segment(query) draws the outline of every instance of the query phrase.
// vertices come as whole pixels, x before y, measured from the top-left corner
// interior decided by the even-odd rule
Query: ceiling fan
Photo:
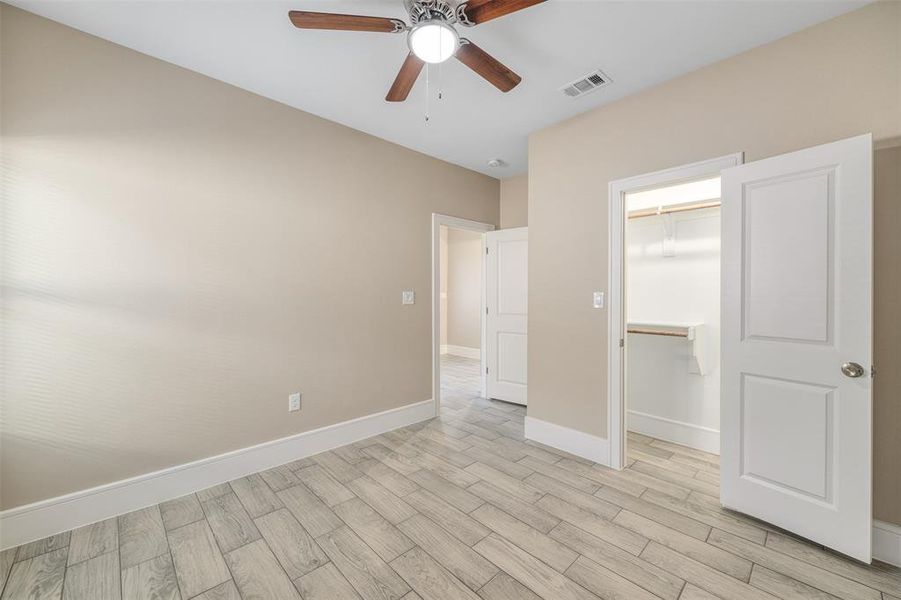
[[[521,77],[457,32],[455,25],[471,27],[541,3],[546,0],[465,0],[452,7],[451,0],[404,0],[411,22],[410,26],[400,19],[303,11],[289,11],[289,19],[297,28],[390,33],[406,33],[410,51],[386,97],[388,102],[400,102],[406,99],[425,63],[437,64],[454,57],[503,92],[509,92],[521,82]]]

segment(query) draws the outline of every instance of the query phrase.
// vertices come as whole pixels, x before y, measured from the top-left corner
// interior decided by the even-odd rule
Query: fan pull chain
[[[442,70],[443,63],[438,63],[438,89],[437,98],[440,102],[443,98],[443,91],[442,87],[443,79],[442,72],[443,74],[443,68]]]
[[[430,69],[430,65],[426,63],[426,83],[425,106],[425,121],[427,125],[430,119],[429,110],[430,90],[429,92],[430,81],[429,77]]]

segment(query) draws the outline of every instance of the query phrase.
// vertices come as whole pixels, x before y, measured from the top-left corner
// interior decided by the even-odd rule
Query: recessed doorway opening
[[[660,440],[714,455],[719,454],[721,274],[720,245],[721,170],[742,163],[740,154],[611,183],[610,386],[610,412],[609,417],[610,465],[621,469],[632,461],[626,444],[634,443],[634,453],[653,458],[657,451],[650,440]]]
[[[671,442],[719,455],[719,433],[720,245],[720,176],[625,194],[625,306],[626,310],[625,369],[626,426],[628,432]],[[628,437],[627,459],[653,454],[653,450]]]
[[[432,226],[432,279],[433,397],[436,415],[439,413],[443,396],[485,397],[485,318],[486,294],[485,233],[494,229],[494,225],[433,213]]]
[[[482,303],[484,275],[482,271],[485,243],[483,233],[441,225],[440,230],[440,292],[439,296],[441,368],[440,389],[442,403],[451,398],[466,399],[481,396],[482,388],[481,380],[482,338],[482,324],[483,314]]]

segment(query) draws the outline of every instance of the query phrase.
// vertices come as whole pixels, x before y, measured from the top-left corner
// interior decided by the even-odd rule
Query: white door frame
[[[608,280],[608,401],[607,415],[610,467],[616,469],[624,469],[626,456],[625,391],[625,371],[624,348],[621,344],[625,339],[625,270],[624,266],[625,250],[625,227],[626,221],[625,194],[717,176],[723,169],[743,164],[744,154],[739,152],[720,157],[610,182],[608,192],[609,253]]]
[[[432,212],[432,364],[432,378],[433,400],[436,417],[439,413],[440,405],[441,384],[440,369],[441,358],[440,351],[440,226],[480,233],[482,239],[480,301],[481,360],[480,369],[480,395],[485,398],[486,388],[485,369],[487,357],[485,352],[486,336],[486,275],[487,269],[485,253],[485,233],[496,229],[493,224],[485,223]]]

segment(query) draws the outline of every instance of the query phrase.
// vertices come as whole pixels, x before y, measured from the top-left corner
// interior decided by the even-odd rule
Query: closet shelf
[[[689,211],[720,207],[722,202],[719,200],[710,200],[712,201],[697,202],[671,205],[654,208],[632,210],[628,214],[628,218],[633,219]]]
[[[706,374],[705,324],[642,323],[630,322],[627,326],[627,333],[634,334],[684,338],[692,344],[689,372],[702,375]]]
[[[629,333],[675,337],[688,338],[690,334],[688,328],[680,328],[677,330],[673,330],[650,327],[638,326],[629,325],[627,332]]]

